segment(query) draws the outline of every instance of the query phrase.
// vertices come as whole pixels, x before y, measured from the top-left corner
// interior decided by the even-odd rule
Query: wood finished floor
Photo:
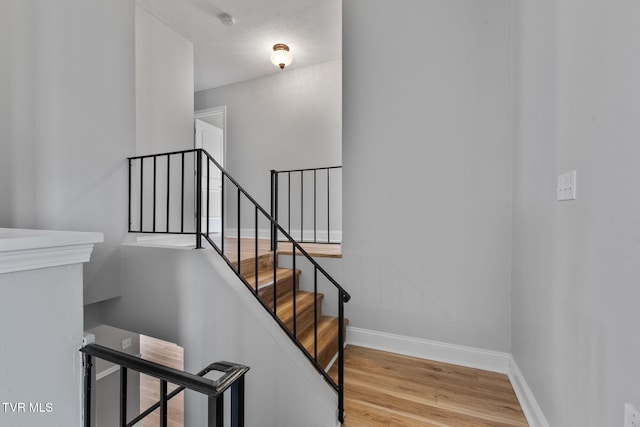
[[[506,375],[368,349],[349,345],[345,350],[345,427],[413,426],[442,427],[523,427],[528,425],[511,385]],[[337,370],[333,367],[330,374],[337,378]]]
[[[491,427],[523,427],[528,426],[507,375],[421,359],[348,345],[345,350],[345,405],[346,419],[343,427]],[[141,353],[143,358],[178,369],[183,369],[183,350],[176,345],[141,335]],[[159,380],[141,374],[141,411],[159,400]],[[184,404],[182,393],[169,403],[168,423],[170,427],[183,427]],[[144,427],[159,426],[159,410],[142,422]],[[334,366],[330,371],[334,379],[338,373]]]
[[[184,356],[183,349],[175,344],[142,335],[140,335],[140,349],[142,358],[148,360],[176,369],[184,370]],[[144,411],[155,403],[160,400],[160,384],[158,379],[142,374],[140,376],[140,412]],[[181,393],[169,401],[168,406],[168,427],[183,427],[184,423],[184,393]],[[141,425],[144,427],[156,427],[160,425],[159,408],[142,421]],[[176,385],[168,384],[168,390],[169,392],[175,389]]]

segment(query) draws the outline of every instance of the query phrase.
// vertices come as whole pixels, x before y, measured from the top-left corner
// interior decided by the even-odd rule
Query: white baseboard
[[[486,350],[411,337],[369,330],[353,327],[347,327],[347,344],[361,346],[394,353],[479,369],[507,374],[509,370],[510,354],[506,353]]]
[[[495,372],[507,374],[510,380],[530,427],[550,427],[531,390],[511,354],[440,342],[353,327],[347,327],[347,344],[355,345],[415,357]]]
[[[510,356],[509,369],[508,373],[510,380],[530,427],[550,427],[539,405],[527,383],[523,375],[512,356]]]

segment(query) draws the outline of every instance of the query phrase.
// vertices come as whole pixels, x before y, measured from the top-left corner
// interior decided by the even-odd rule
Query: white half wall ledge
[[[102,233],[96,232],[60,231],[0,228],[0,274],[88,262],[93,248],[94,243],[103,242],[104,238]]]

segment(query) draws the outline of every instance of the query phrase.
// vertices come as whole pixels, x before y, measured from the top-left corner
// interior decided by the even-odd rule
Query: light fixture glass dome
[[[271,55],[271,60],[273,64],[283,69],[292,63],[292,55],[289,51],[289,47],[285,44],[279,43],[273,46],[273,51]]]

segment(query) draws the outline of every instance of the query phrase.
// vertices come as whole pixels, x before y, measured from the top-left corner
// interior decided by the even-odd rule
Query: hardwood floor
[[[528,425],[511,385],[506,375],[368,349],[349,345],[345,350],[345,427],[411,426],[444,427],[523,427]],[[332,376],[337,377],[337,371],[334,366],[331,371]]]
[[[184,356],[183,349],[177,345],[153,338],[148,336],[140,335],[140,349],[142,358],[148,360],[173,368],[183,370],[184,368]],[[158,379],[142,374],[140,376],[140,412],[144,411],[155,403],[160,400],[160,384]],[[183,427],[184,423],[184,393],[181,393],[169,401],[168,406],[168,427]],[[142,421],[142,427],[157,427],[159,424],[159,408]],[[177,387],[169,383],[168,392],[173,390]]]

